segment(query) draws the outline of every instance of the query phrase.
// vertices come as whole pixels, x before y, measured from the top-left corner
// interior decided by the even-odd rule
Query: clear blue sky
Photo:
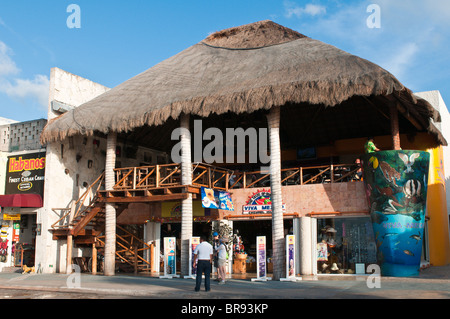
[[[57,67],[109,87],[115,86],[207,37],[212,32],[261,20],[269,19],[313,38],[333,45],[378,64],[390,71],[405,85],[416,92],[438,89],[450,108],[450,0],[385,0],[363,1],[311,0],[307,1],[291,0],[238,0],[220,1],[186,0],[174,1],[132,0],[128,1],[96,0],[1,0],[0,5],[0,117],[23,121],[46,117],[49,73],[52,67]],[[81,8],[81,28],[69,29],[65,21],[73,12],[67,12],[67,7],[73,3]],[[367,12],[368,5],[376,3],[380,7],[380,28],[368,28],[367,19],[374,11]]]

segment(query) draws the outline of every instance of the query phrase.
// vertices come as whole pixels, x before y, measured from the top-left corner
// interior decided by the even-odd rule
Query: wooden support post
[[[391,104],[390,107],[390,116],[391,128],[392,142],[392,146],[393,150],[399,150],[401,149],[400,144],[399,121],[398,123],[398,112],[397,105],[395,104]]]
[[[136,275],[138,272],[138,250],[137,245],[134,245],[134,274]]]
[[[230,175],[228,171],[226,174],[225,188],[228,193],[229,187],[229,181]]]
[[[97,250],[96,243],[95,241],[92,245],[92,264],[91,262],[92,267],[91,271],[92,275],[96,275],[97,273]]]
[[[207,175],[208,179],[208,186],[210,189],[213,185],[212,186],[211,175],[211,169],[212,168],[208,167],[207,171],[208,177]]]
[[[74,216],[76,208],[75,202],[73,199],[71,202],[69,218],[68,222],[69,226],[69,232],[67,238],[67,246],[66,267],[66,272],[67,274],[71,274],[73,269],[72,268],[72,261],[73,241],[73,236],[71,232],[72,230],[72,226],[71,226]]]
[[[73,241],[73,237],[70,233],[67,237],[67,250],[66,269],[66,274],[71,274],[72,272],[72,255]]]
[[[158,165],[156,165],[155,172],[155,177],[156,175],[155,181],[156,179],[156,186],[158,189],[160,182],[160,166]]]

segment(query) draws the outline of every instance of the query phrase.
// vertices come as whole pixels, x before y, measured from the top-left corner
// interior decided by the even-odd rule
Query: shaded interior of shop
[[[22,213],[20,216],[20,220],[12,220],[10,221],[4,220],[2,226],[2,241],[0,249],[0,262],[5,262],[9,257],[8,252],[9,245],[11,249],[12,262],[11,265],[17,267],[22,267],[24,266],[31,267],[35,266],[35,256],[36,234],[40,231],[37,227],[36,219],[37,219],[36,213]],[[12,236],[11,241],[7,238],[8,234]]]
[[[367,265],[377,263],[377,251],[371,222],[369,217],[352,217],[347,218],[318,218],[317,223],[317,274],[365,274]]]

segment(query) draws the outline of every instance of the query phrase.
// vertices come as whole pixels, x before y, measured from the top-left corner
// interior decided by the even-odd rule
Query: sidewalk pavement
[[[119,298],[124,299],[150,298],[155,299],[183,299],[187,300],[202,299],[344,299],[376,298],[391,299],[450,299],[450,265],[439,267],[432,267],[422,270],[418,277],[381,277],[375,278],[371,275],[361,276],[352,275],[344,276],[335,275],[303,276],[301,280],[295,282],[277,281],[251,281],[250,278],[240,279],[236,276],[227,280],[226,284],[220,286],[217,281],[211,280],[211,292],[203,291],[204,287],[202,282],[202,291],[194,292],[195,280],[178,278],[166,279],[148,276],[118,274],[114,276],[109,276],[85,274],[40,274],[0,273],[0,291],[11,289],[22,289],[34,291],[47,291],[83,294],[97,294],[99,299]]]

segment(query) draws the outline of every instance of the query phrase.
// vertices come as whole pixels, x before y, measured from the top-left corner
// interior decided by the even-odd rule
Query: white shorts
[[[218,262],[218,267],[225,266],[226,264],[226,259],[220,259],[219,257]]]

